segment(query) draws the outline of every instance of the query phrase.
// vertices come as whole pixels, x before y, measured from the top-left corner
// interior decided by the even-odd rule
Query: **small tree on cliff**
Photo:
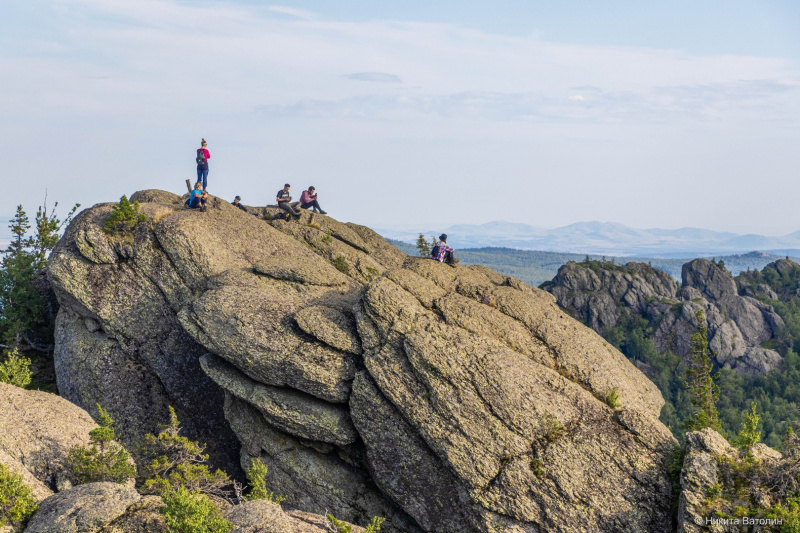
[[[418,251],[419,256],[425,258],[429,257],[431,252],[431,246],[427,241],[422,233],[420,233],[418,238],[416,242],[416,246]]]
[[[204,453],[204,446],[180,435],[181,427],[174,408],[169,406],[170,419],[168,424],[162,425],[161,431],[158,435],[146,434],[144,441],[138,446],[136,451],[139,467],[139,483],[141,492],[148,494],[160,494],[183,487],[193,493],[200,492],[211,496],[218,501],[230,500],[232,491],[228,488],[234,483],[222,470],[211,471],[207,463],[209,455]]]
[[[686,385],[690,394],[690,398],[694,411],[691,417],[686,424],[686,429],[692,431],[709,428],[722,432],[716,404],[719,398],[720,388],[715,382],[712,374],[713,368],[709,355],[706,321],[702,310],[698,310],[696,314],[698,325],[698,331],[691,336],[692,347],[690,352],[692,356],[691,366],[687,371],[687,378]]]
[[[76,445],[70,449],[67,459],[73,477],[78,483],[109,482],[124,483],[135,476],[136,472],[131,456],[123,446],[116,442],[117,435],[113,428],[114,420],[98,403],[99,416],[97,422],[99,427],[90,431],[90,446]]]
[[[107,233],[118,235],[129,233],[139,223],[144,221],[148,218],[139,211],[140,208],[138,200],[131,204],[127,197],[123,195],[120,200],[119,204],[113,206],[111,215],[106,222],[104,228]]]

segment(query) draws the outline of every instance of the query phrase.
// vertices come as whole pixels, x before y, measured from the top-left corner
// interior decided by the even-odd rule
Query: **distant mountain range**
[[[698,228],[662,229],[637,229],[611,222],[581,222],[553,229],[548,229],[517,223],[495,221],[480,225],[462,224],[434,230],[408,226],[380,227],[373,228],[385,237],[411,243],[415,242],[420,232],[429,237],[443,233],[448,234],[448,243],[457,248],[499,247],[567,253],[603,254],[617,256],[675,257],[688,257],[743,253],[756,250],[778,255],[800,256],[800,231],[777,237],[752,234],[744,235]]]

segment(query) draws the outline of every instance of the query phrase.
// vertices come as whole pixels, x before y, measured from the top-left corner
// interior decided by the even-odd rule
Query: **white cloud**
[[[318,14],[306,10],[283,6],[274,5],[269,7],[269,10],[273,12],[287,15],[301,19],[309,20],[313,19],[318,18]]]
[[[402,83],[401,77],[393,74],[378,72],[360,72],[347,75],[346,77],[352,80],[385,83]]]

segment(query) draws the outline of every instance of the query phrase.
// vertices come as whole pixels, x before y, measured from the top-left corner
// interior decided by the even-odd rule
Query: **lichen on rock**
[[[54,252],[49,275],[61,303],[56,351],[59,386],[81,406],[100,400],[113,416],[140,434],[165,420],[167,405],[175,406],[191,437],[208,442],[211,454],[247,468],[254,457],[269,466],[268,485],[294,508],[366,525],[373,516],[387,517],[382,532],[602,531],[666,531],[671,495],[664,457],[674,441],[657,417],[663,401],[657,389],[610,344],[558,308],[552,295],[482,267],[452,267],[405,255],[370,229],[304,211],[298,222],[256,218],[214,198],[207,211],[181,210],[176,196],[154,190],[136,193],[149,222],[137,226],[124,250],[105,246],[98,230],[108,206],[97,206],[77,216]],[[604,400],[613,389],[620,395],[621,407],[611,408]],[[270,219],[276,208],[249,208]]]

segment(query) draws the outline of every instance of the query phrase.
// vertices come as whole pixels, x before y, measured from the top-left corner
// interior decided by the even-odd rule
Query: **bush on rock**
[[[37,510],[37,505],[31,494],[30,488],[23,484],[22,477],[13,472],[0,462],[0,526],[4,526],[10,523],[21,523]]]
[[[131,456],[124,447],[115,441],[116,434],[113,428],[114,421],[107,411],[97,404],[100,414],[97,422],[99,427],[90,432],[90,446],[81,445],[71,448],[67,458],[67,462],[73,477],[79,484],[98,482],[109,482],[124,483],[135,476],[136,472]]]

